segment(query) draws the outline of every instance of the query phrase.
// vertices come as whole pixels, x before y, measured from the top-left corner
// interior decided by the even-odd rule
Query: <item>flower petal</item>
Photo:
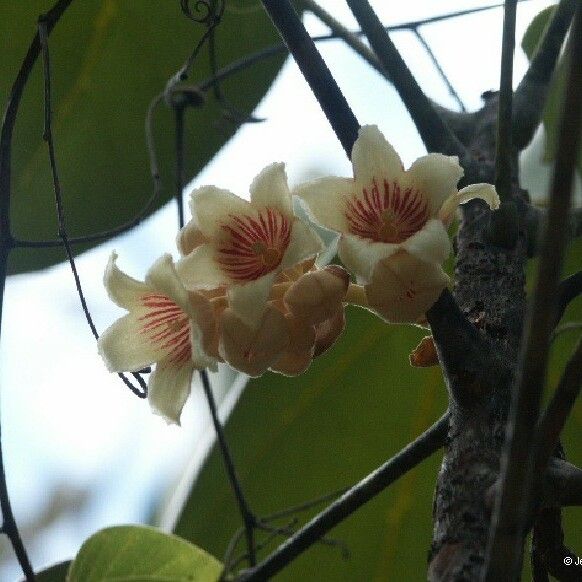
[[[98,351],[110,372],[137,371],[158,360],[161,355],[160,349],[147,338],[141,331],[143,324],[138,318],[140,311],[136,313],[131,313],[119,319],[100,335],[98,342]]]
[[[402,248],[424,261],[428,262],[441,264],[446,260],[451,251],[451,245],[447,231],[441,221],[436,219],[431,219],[426,223],[422,229],[402,243]]]
[[[459,164],[457,156],[447,156],[436,153],[431,153],[416,160],[406,173],[406,182],[410,185],[419,190],[428,202],[430,216],[435,217],[446,199],[457,190],[457,184],[465,172]]]
[[[187,313],[191,310],[187,292],[179,278],[171,255],[166,253],[153,263],[146,275],[145,280],[149,286],[162,293],[171,299]]]
[[[294,189],[293,194],[302,200],[309,216],[313,221],[322,226],[337,232],[349,232],[349,227],[345,211],[346,201],[356,192],[356,185],[352,179],[333,177],[325,177],[305,183]]]
[[[284,254],[278,269],[280,271],[287,269],[299,263],[308,258],[314,257],[325,248],[321,239],[311,227],[303,221],[296,219],[293,224],[289,244]]]
[[[435,302],[448,283],[448,277],[439,265],[422,261],[406,252],[400,252],[378,263],[370,283],[364,287],[370,307],[387,322],[394,323],[416,323]]]
[[[169,423],[179,425],[182,409],[190,393],[194,366],[190,363],[177,366],[166,360],[161,360],[150,376],[148,384],[148,400],[153,412],[161,416]]]
[[[193,252],[179,260],[176,264],[176,270],[180,279],[185,287],[190,290],[199,289],[211,289],[229,282],[229,278],[220,267],[215,258],[215,250],[209,244],[205,244],[193,250]]]
[[[494,186],[490,184],[480,183],[467,186],[458,192],[454,193],[445,200],[438,214],[438,218],[446,224],[450,223],[454,217],[454,214],[459,204],[462,204],[477,198],[485,201],[492,210],[498,209],[500,205],[500,200]]]
[[[176,245],[181,255],[185,256],[192,252],[194,249],[209,241],[203,234],[197,226],[194,220],[190,220],[178,233],[176,240]]]
[[[275,277],[275,273],[270,273],[253,281],[243,284],[234,284],[228,288],[228,296],[231,309],[242,321],[252,329],[256,329],[260,324]]]
[[[255,178],[250,187],[251,203],[256,209],[267,208],[274,208],[278,210],[285,216],[292,217],[293,213],[292,197],[288,186],[284,163],[273,163],[262,170]]]
[[[331,348],[343,331],[345,327],[345,310],[343,305],[333,316],[316,326],[316,339],[314,353],[314,357],[317,357],[321,355]]]
[[[193,219],[203,235],[209,238],[214,238],[220,235],[222,225],[230,220],[231,216],[236,215],[243,215],[254,214],[251,204],[227,190],[218,188],[214,186],[204,186],[193,191],[191,194],[190,206]]]
[[[352,150],[352,162],[356,181],[366,185],[371,183],[375,178],[379,180],[385,179],[392,180],[400,178],[404,171],[399,155],[385,138],[376,125],[368,125],[361,128],[357,139]]]
[[[146,284],[136,280],[122,272],[116,265],[117,254],[114,250],[110,257],[104,275],[104,284],[107,290],[109,297],[119,306],[129,310],[136,306],[136,303],[139,297],[150,290]]]
[[[392,255],[399,249],[399,245],[390,243],[373,242],[351,235],[343,235],[340,240],[338,247],[338,255],[348,271],[350,271],[365,282],[369,281],[376,265],[379,261]]]
[[[300,319],[287,315],[286,319],[289,331],[289,344],[282,354],[270,368],[273,371],[289,376],[296,376],[306,371],[312,361],[315,341],[315,330],[313,326],[307,324]]]

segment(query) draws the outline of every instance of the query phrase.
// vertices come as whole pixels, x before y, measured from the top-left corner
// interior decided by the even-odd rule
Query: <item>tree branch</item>
[[[571,200],[573,180],[582,122],[582,11],[578,9],[575,18],[575,28],[572,34],[572,52],[565,105],[560,130],[559,145],[552,184],[545,240],[542,250],[533,299],[527,322],[523,349],[520,359],[520,375],[514,389],[512,408],[505,450],[502,460],[501,477],[502,486],[496,504],[485,572],[487,581],[516,577],[520,571],[525,522],[531,489],[533,465],[529,453],[533,439],[546,373],[549,342],[555,312],[554,308],[566,239],[566,233],[562,226],[567,221]]]
[[[475,166],[474,161],[466,149],[443,121],[412,75],[374,11],[366,0],[347,0],[348,5],[368,39],[381,64],[387,72],[410,114],[428,151],[435,151],[450,155],[458,155],[463,167]]]
[[[335,502],[315,517],[282,545],[264,561],[243,573],[237,582],[252,582],[263,581],[274,575],[334,527],[391,484],[420,463],[445,444],[448,427],[448,413],[387,462],[350,489]]]
[[[561,281],[558,287],[557,298],[557,307],[553,327],[555,327],[561,320],[565,311],[570,303],[582,294],[582,271],[580,271],[572,275]]]
[[[289,0],[263,0],[263,5],[270,16],[325,114],[348,157],[351,157],[351,151],[359,130],[359,124],[341,91],[311,39]]]
[[[528,70],[517,87],[514,96],[513,136],[516,148],[521,149],[526,147],[531,140],[537,127],[541,120],[545,104],[547,91],[551,81],[560,53],[561,48],[566,35],[577,4],[577,0],[561,0],[557,6],[553,17],[532,59]]]

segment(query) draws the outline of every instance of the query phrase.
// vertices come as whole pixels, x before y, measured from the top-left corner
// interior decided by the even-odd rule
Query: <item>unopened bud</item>
[[[258,328],[251,328],[240,319],[231,308],[225,309],[222,315],[219,348],[219,353],[230,366],[251,376],[258,376],[265,372],[281,355],[289,343],[289,331],[285,316],[273,306],[268,305]]]
[[[410,364],[414,367],[431,367],[439,364],[436,348],[432,336],[425,336],[420,342],[416,348],[412,352],[409,357]]]
[[[308,325],[302,320],[297,319],[291,315],[287,315],[286,319],[288,326],[290,337],[289,345],[278,360],[271,366],[271,370],[289,376],[296,376],[306,371],[312,361],[315,341],[315,330],[313,326]]]
[[[333,345],[340,335],[345,327],[345,312],[342,305],[333,315],[333,316],[319,324],[315,327],[316,337],[314,355],[314,357],[319,356],[329,349]]]
[[[284,296],[284,300],[288,308],[293,315],[311,324],[320,323],[333,316],[340,307],[345,297],[349,283],[349,275],[341,266],[331,265],[322,269],[309,272],[298,279],[287,291]]]

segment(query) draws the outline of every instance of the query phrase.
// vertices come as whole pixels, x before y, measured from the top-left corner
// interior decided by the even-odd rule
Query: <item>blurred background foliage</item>
[[[69,237],[87,235],[114,228],[133,218],[146,204],[153,191],[147,151],[144,142],[144,121],[150,101],[164,89],[167,81],[185,61],[198,40],[203,25],[190,21],[181,14],[179,2],[103,0],[85,0],[71,5],[50,37],[52,71],[53,107],[57,160],[66,160],[61,169],[61,183]],[[32,240],[56,239],[57,223],[46,146],[42,139],[43,117],[43,79],[41,62],[37,62],[25,92],[15,129],[12,168],[12,230],[16,237]],[[279,37],[259,4],[244,10],[245,1],[230,2],[217,32],[219,67],[276,42]],[[14,2],[2,0],[2,16],[0,20],[0,49],[2,56],[0,95],[7,96],[28,45],[33,37],[38,16],[50,8],[54,2],[45,0]],[[199,111],[189,111],[186,117],[186,176],[195,176],[235,132],[236,126],[221,119],[220,107],[209,94],[209,102]],[[283,55],[277,55],[223,83],[225,96],[235,95],[238,110],[251,112],[270,86],[283,61]],[[154,115],[156,149],[163,181],[173,184],[174,158],[174,113],[163,102]],[[46,267],[64,259],[62,249],[44,249],[37,252],[16,250],[11,257],[10,270],[15,273]],[[211,76],[208,59],[204,51],[194,64],[189,78],[198,82]],[[169,200],[173,193],[172,187],[164,189],[149,214]],[[78,250],[86,250],[91,245],[81,245]],[[207,10],[201,5],[199,15]]]

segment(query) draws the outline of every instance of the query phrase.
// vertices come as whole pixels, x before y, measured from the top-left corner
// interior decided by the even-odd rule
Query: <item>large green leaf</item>
[[[268,374],[249,383],[226,428],[243,485],[253,507],[262,516],[352,484],[377,467],[435,420],[446,409],[446,394],[439,368],[411,369],[407,356],[423,334],[421,330],[410,327],[386,325],[363,310],[349,308],[346,332],[331,351],[314,362],[307,373],[297,378]],[[348,544],[352,556],[346,563],[338,551],[327,546],[315,546],[286,569],[277,579],[292,580],[419,580],[431,534],[431,498],[440,456],[435,456],[334,530],[332,535]],[[222,555],[230,538],[240,522],[220,457],[213,451],[176,526],[178,534],[204,546],[217,555]]]
[[[544,157],[545,161],[552,161],[555,157],[557,147],[558,133],[567,79],[567,68],[565,59],[561,58],[558,62],[547,96],[543,116],[543,122],[546,134],[546,139]],[[521,45],[527,57],[531,60],[555,11],[556,6],[550,6],[536,15],[528,27],[523,37]],[[582,170],[582,148],[579,153],[578,166],[579,171]]]
[[[84,0],[73,3],[50,36],[54,117],[53,126],[69,236],[85,235],[114,227],[133,217],[145,204],[152,191],[147,152],[144,139],[144,120],[149,101],[163,89],[168,78],[179,69],[206,29],[182,16],[179,0],[156,1]],[[42,67],[37,63],[25,92],[14,136],[12,219],[15,235],[28,239],[55,239],[57,232],[54,200],[46,147],[42,140],[43,122]],[[239,1],[229,2],[222,22],[217,30],[217,55],[222,66],[275,42],[278,35],[258,2],[250,7]],[[48,10],[53,3],[46,0],[29,0],[25,2],[3,2],[0,24],[0,46],[2,54],[0,73],[0,100],[5,100],[35,30],[38,15]],[[187,112],[186,176],[195,175],[233,134],[235,126],[220,119],[219,107],[211,98],[205,107]],[[282,62],[280,56],[266,61],[223,83],[224,93],[239,110],[250,112],[266,92]],[[163,104],[156,118],[156,137],[165,189],[155,208],[169,199],[173,191],[174,144],[173,113]],[[63,259],[63,250],[16,250],[11,261],[11,272],[19,272],[46,266]],[[203,49],[189,79],[194,84],[209,76],[208,57]]]
[[[350,309],[346,331],[336,346],[314,363],[307,373],[293,380],[271,373],[250,382],[225,428],[243,485],[252,506],[259,515],[265,515],[353,484],[396,452],[437,418],[446,407],[446,393],[439,367],[413,370],[408,363],[408,354],[423,333],[411,327],[385,325],[363,310]],[[326,545],[313,546],[276,577],[279,581],[315,580],[322,582],[384,581],[415,582],[426,577],[426,557],[432,534],[432,497],[441,454],[436,454],[331,531],[331,537],[346,542],[352,555],[345,562],[338,551]],[[176,532],[220,556],[224,553],[230,538],[241,523],[219,454],[213,450],[178,521]],[[578,436],[582,427],[582,406],[577,405],[563,438],[569,459],[578,464],[582,463],[582,444]],[[548,385],[555,386],[576,338],[576,333],[564,333],[554,344]],[[575,550],[582,551],[582,522],[579,509],[567,509],[566,514],[566,540]],[[582,260],[582,241],[577,241],[569,254],[566,273],[578,270]],[[582,321],[582,300],[569,307],[566,320]],[[307,512],[299,515],[301,522],[314,513]],[[533,261],[528,274],[531,281],[535,265]]]
[[[223,567],[215,558],[199,548],[175,536],[162,533],[154,528],[142,526],[118,526],[102,530],[91,537],[82,546],[69,571],[67,582],[102,582],[114,580],[118,582],[153,582],[157,581],[190,582],[217,582]]]

